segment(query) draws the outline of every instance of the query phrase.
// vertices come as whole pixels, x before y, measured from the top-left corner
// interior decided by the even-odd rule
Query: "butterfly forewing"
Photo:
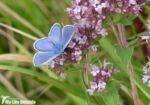
[[[40,39],[35,42],[34,44],[34,48],[39,51],[44,51],[42,52],[50,51],[57,50],[54,44],[50,41],[49,41],[47,37]]]
[[[62,30],[60,24],[56,23],[52,26],[52,27],[48,35],[48,37],[55,45],[60,44],[60,43],[62,40]]]
[[[63,49],[65,49],[72,38],[74,33],[74,27],[71,25],[66,25],[63,29],[63,33],[62,31],[63,35],[62,41],[63,45]]]

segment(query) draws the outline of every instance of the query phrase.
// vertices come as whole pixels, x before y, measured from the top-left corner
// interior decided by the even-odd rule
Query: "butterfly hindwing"
[[[52,51],[50,52],[38,52],[34,55],[33,62],[35,66],[43,65],[47,65],[49,62],[59,55],[58,53]]]

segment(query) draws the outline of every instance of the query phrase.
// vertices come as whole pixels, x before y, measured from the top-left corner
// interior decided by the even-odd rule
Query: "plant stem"
[[[113,31],[116,38],[120,46],[121,46],[120,39],[118,36],[119,36],[117,30],[112,21],[110,21],[110,25],[112,29],[112,31]]]
[[[137,90],[134,79],[133,67],[132,66],[131,61],[129,61],[128,65],[128,69],[130,80],[132,90],[132,94],[134,101],[134,105],[139,105],[138,98]]]
[[[130,60],[127,66],[129,74],[130,81],[131,85],[132,93],[134,104],[135,105],[139,105],[138,99],[139,101],[138,97],[137,90],[134,79],[134,75],[133,68]],[[125,29],[124,26],[119,24],[118,27],[119,34],[121,46],[122,48],[126,48],[127,46],[126,37],[125,33]]]
[[[93,96],[92,97],[94,101],[95,101],[97,105],[101,105],[98,100],[97,97]]]
[[[125,29],[124,26],[119,24],[118,27],[119,35],[120,39],[119,37],[120,40],[121,46],[123,48],[127,47],[126,37],[125,33]]]

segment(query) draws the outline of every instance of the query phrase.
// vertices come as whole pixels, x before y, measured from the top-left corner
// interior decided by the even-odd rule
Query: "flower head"
[[[108,65],[111,64],[105,61],[104,62],[102,66],[103,67],[97,67],[99,66],[93,65],[91,67],[91,73],[93,77],[93,79],[90,85],[90,88],[87,90],[91,96],[92,94],[93,96],[94,92],[100,92],[104,91],[104,90],[106,87],[107,82],[109,81],[111,77],[113,72],[114,72],[114,68],[109,68]]]
[[[141,9],[141,7],[140,5],[144,2],[146,1],[142,0],[138,0],[140,1],[134,0],[118,0],[114,2],[115,1],[109,0],[72,0],[72,4],[70,8],[67,9],[67,11],[72,19],[74,23],[79,30],[82,30],[82,33],[81,31],[77,31],[77,34],[82,34],[82,36],[86,35],[86,36],[94,38],[107,35],[107,31],[106,30],[103,26],[102,23],[106,17],[107,17],[111,14],[116,13],[126,14],[124,13],[137,15]],[[90,33],[87,32],[90,31]]]
[[[143,78],[142,79],[144,84],[147,84],[150,88],[150,57],[149,60],[145,66],[143,68]]]

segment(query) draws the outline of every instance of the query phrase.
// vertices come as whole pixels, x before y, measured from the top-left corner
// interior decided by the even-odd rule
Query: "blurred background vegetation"
[[[67,24],[71,24],[71,21],[66,11],[65,10],[70,4],[69,0],[0,0],[0,95],[7,95],[12,97],[16,97],[22,99],[27,99],[36,100],[38,105],[87,105],[85,104],[94,105],[93,100],[89,98],[86,91],[82,81],[81,72],[82,67],[78,64],[78,66],[74,65],[70,65],[71,71],[68,72],[67,79],[63,80],[58,77],[46,67],[35,68],[32,64],[32,57],[35,52],[33,49],[33,43],[36,39],[47,35],[52,24],[56,22],[60,23],[63,25]],[[149,102],[150,96],[150,91],[146,86],[142,86],[142,82],[140,79],[142,75],[142,65],[146,63],[145,57],[149,55],[148,46],[144,47],[139,47],[135,49],[134,57],[139,63],[133,61],[135,65],[139,65],[136,67],[138,85],[139,93],[140,97],[144,103],[140,105],[145,105]],[[122,101],[126,100],[127,104],[125,105],[132,105],[131,96],[129,92],[127,92],[125,87],[125,93],[120,92]],[[136,27],[132,25],[126,28],[134,30],[127,33],[133,35],[137,34],[139,30],[136,30]],[[130,38],[128,40],[132,46],[138,40],[136,36],[129,36]],[[108,55],[103,51],[101,51],[98,58],[97,58],[96,54],[92,59],[99,58],[104,55],[108,58]],[[150,13],[150,9],[147,5],[146,14]],[[139,18],[144,23],[147,21],[143,20],[144,16]],[[113,44],[114,38],[111,36],[108,37],[110,38]],[[126,79],[124,84],[128,86],[128,81]],[[135,39],[134,41],[130,42],[130,39]],[[99,99],[103,102],[103,100]]]
[[[36,100],[38,105],[72,105],[75,103],[72,99],[73,96],[66,92],[64,88],[61,88],[57,82],[58,86],[52,86],[55,85],[51,81],[48,75],[49,71],[47,68],[36,69],[36,68],[32,66],[32,56],[34,53],[33,47],[32,47],[34,40],[27,37],[22,36],[23,32],[28,35],[35,38],[39,38],[47,35],[50,29],[51,25],[57,22],[64,24],[69,24],[70,20],[65,10],[68,6],[68,2],[61,0],[0,0],[0,22],[8,25],[20,31],[21,29],[21,33],[15,32],[7,28],[0,27],[0,58],[0,95],[6,95],[20,98],[21,99],[27,99]],[[44,78],[46,80],[40,80]]]

